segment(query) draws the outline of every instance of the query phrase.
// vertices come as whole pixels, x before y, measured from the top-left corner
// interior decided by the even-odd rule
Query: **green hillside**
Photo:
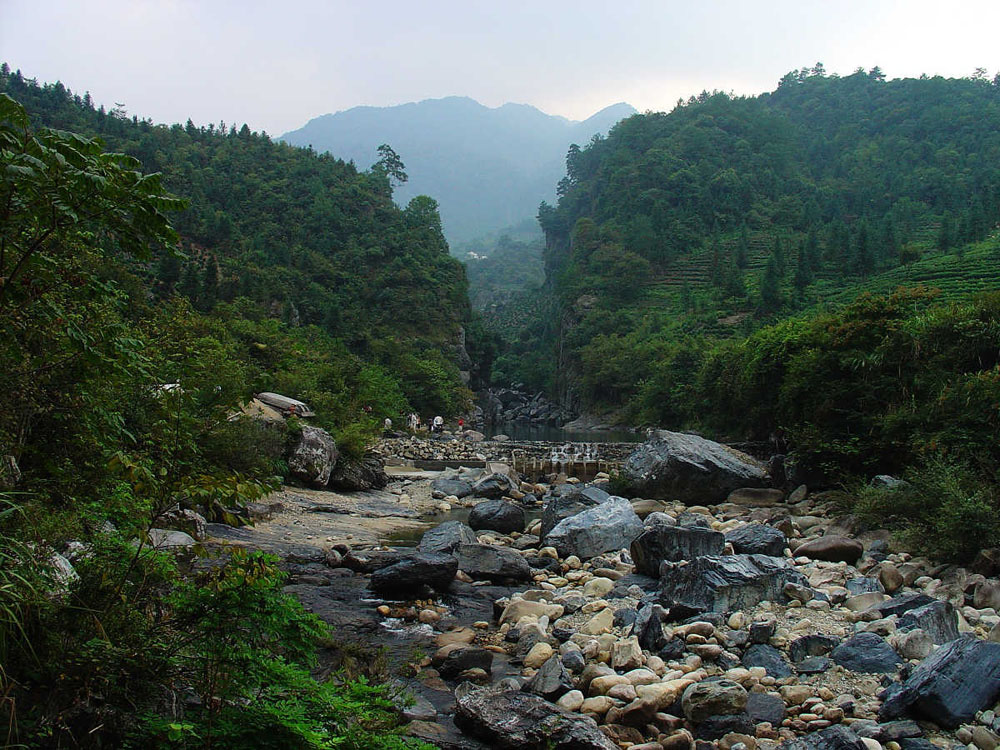
[[[153,265],[131,268],[151,285],[157,297],[165,299],[177,293],[190,299],[198,311],[209,312],[221,304],[238,306],[240,317],[277,319],[293,328],[313,325],[348,347],[350,353],[419,381],[438,371],[459,389],[458,368],[469,368],[454,355],[460,327],[471,319],[463,266],[449,255],[434,200],[425,196],[414,197],[403,210],[392,201],[393,187],[406,179],[400,165],[384,158],[366,172],[330,156],[274,142],[265,134],[253,132],[245,125],[159,125],[115,109],[110,111],[56,83],[42,86],[5,66],[0,73],[0,89],[22,103],[35,123],[101,137],[109,149],[136,156],[145,171],[162,173],[165,188],[189,202],[172,220],[182,238],[182,256],[163,256]],[[420,404],[421,396],[411,390],[414,408],[438,409],[441,405]]]
[[[555,311],[534,329],[555,355],[540,360],[530,356],[539,342],[515,342],[498,360],[500,371],[515,379],[551,389],[568,405],[588,411],[627,411],[658,358],[687,338],[741,338],[760,327],[823,303],[847,303],[859,290],[888,291],[909,284],[940,286],[951,296],[993,288],[990,232],[1000,218],[1000,87],[982,76],[971,79],[918,78],[887,81],[879,69],[843,77],[827,76],[819,65],[785,75],[775,91],[752,98],[705,92],[668,112],[633,116],[583,148],[571,147],[557,205],[541,205],[538,217],[546,236],[546,289]]]

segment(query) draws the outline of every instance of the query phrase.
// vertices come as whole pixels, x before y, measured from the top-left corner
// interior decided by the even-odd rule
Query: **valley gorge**
[[[10,747],[512,748],[720,750],[994,750],[1000,742],[1000,374],[1000,77],[887,79],[878,68],[837,77],[817,65],[788,73],[773,90],[753,97],[705,91],[662,113],[615,105],[577,123],[522,105],[489,108],[462,97],[337,112],[275,140],[245,125],[158,124],[4,66],[0,72],[0,385],[7,405],[0,415],[0,715]]]

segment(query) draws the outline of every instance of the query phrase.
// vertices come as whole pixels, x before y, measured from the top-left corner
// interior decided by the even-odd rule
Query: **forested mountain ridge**
[[[528,105],[510,103],[491,109],[467,97],[448,97],[388,107],[359,107],[317,117],[299,129],[282,135],[282,140],[366,165],[374,160],[379,143],[390,143],[407,163],[411,180],[396,191],[402,201],[424,192],[440,201],[444,231],[451,242],[469,240],[518,222],[534,214],[539,200],[554,197],[554,186],[563,171],[562,156],[570,143],[585,143],[636,110],[623,102],[608,107],[579,123],[546,114]]]
[[[236,316],[279,320],[293,327],[315,325],[362,359],[388,367],[403,381],[435,383],[434,388],[459,388],[458,371],[471,365],[456,348],[460,327],[470,322],[464,268],[449,255],[434,200],[418,195],[402,210],[393,202],[392,189],[404,175],[384,159],[365,172],[339,159],[273,141],[265,134],[233,126],[157,125],[115,109],[110,112],[56,83],[42,86],[3,66],[0,89],[22,103],[37,124],[100,136],[113,149],[136,156],[145,170],[162,172],[165,188],[188,200],[188,207],[172,218],[183,242],[184,258],[164,254],[153,266],[134,269],[151,283],[156,295],[164,298],[175,292],[190,298],[197,309],[206,313],[219,304],[242,306]],[[437,399],[428,409],[454,408],[459,401]],[[414,392],[413,407],[423,398]]]
[[[516,373],[517,379],[547,385],[575,406],[596,410],[629,406],[654,368],[657,348],[692,335],[732,336],[835,295],[879,272],[984,239],[1000,217],[1000,82],[979,74],[969,79],[926,78],[887,81],[878,69],[843,77],[829,76],[818,66],[787,74],[774,92],[751,98],[704,93],[679,104],[672,112],[632,116],[584,148],[570,148],[557,206],[542,205],[538,216],[546,236],[547,285],[560,311],[533,331],[564,354],[550,369]],[[522,353],[516,348],[501,363],[503,370]]]

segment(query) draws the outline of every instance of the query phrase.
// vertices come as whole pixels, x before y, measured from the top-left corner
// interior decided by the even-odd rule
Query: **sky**
[[[1000,72],[1000,47],[996,43],[1000,1],[846,0],[822,3],[812,0],[688,0],[491,0],[352,0],[271,0],[0,0],[0,59],[38,81],[57,81],[110,107],[122,102],[127,112],[159,122],[236,123],[277,135],[299,127],[313,117],[359,105],[383,106],[453,95],[467,95],[491,107],[511,102],[528,103],[548,113],[580,120],[613,103],[625,101],[642,110],[670,110],[678,99],[710,89],[750,95],[774,89],[783,74],[821,61],[829,73],[845,74],[879,65],[889,78],[929,75],[970,76],[977,67]]]

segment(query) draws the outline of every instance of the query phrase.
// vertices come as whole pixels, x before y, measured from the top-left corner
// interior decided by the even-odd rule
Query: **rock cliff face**
[[[555,426],[560,426],[577,416],[571,411],[549,400],[542,393],[532,394],[515,389],[501,388],[490,388],[481,394],[480,400],[485,422],[489,424],[498,424],[514,422]]]

